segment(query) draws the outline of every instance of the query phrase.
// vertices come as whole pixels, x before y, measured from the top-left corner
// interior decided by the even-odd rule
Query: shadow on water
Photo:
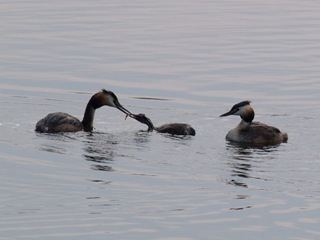
[[[257,177],[253,177],[250,173],[254,171],[253,167],[253,163],[259,162],[259,159],[263,158],[266,159],[271,159],[275,157],[270,154],[277,151],[279,145],[268,145],[268,146],[248,144],[241,143],[227,142],[226,148],[228,152],[230,159],[227,164],[231,170],[231,179],[226,182],[231,185],[248,188],[248,186],[244,179],[254,178],[257,179]]]

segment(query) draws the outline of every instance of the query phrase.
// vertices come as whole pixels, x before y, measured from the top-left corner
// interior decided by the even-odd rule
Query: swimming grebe
[[[155,127],[149,118],[145,116],[146,115],[141,113],[136,115],[134,114],[129,114],[129,116],[133,118],[142,123],[146,124],[148,127],[148,132],[154,130],[160,133],[168,133],[174,135],[190,135],[195,136],[195,129],[190,126],[189,124],[181,123],[173,123],[165,124],[159,127]]]
[[[252,122],[255,114],[253,109],[250,104],[250,101],[244,101],[234,105],[229,112],[225,113],[220,116],[221,117],[232,115],[240,115],[241,121],[237,127],[229,131],[227,135],[226,134],[226,139],[231,141],[238,142],[246,143],[263,144],[278,144],[282,142],[286,142],[288,139],[287,133],[283,133],[278,129],[274,127],[258,122]]]
[[[60,112],[53,113],[49,114],[44,118],[38,121],[36,125],[35,131],[43,133],[71,132],[82,131],[80,130],[89,131],[93,131],[93,122],[94,118],[95,110],[105,105],[112,107],[116,107],[127,115],[132,114],[122,106],[119,102],[116,96],[113,92],[103,89],[101,91],[93,95],[87,104],[84,115],[82,121],[66,113]]]

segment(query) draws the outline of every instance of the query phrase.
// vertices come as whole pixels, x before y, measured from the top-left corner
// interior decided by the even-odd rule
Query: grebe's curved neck
[[[237,129],[238,128],[240,130],[244,130],[248,128],[248,126],[249,128],[252,122],[247,122],[242,119],[238,125]]]
[[[101,92],[99,92],[92,96],[87,105],[85,110],[82,122],[84,129],[84,131],[92,131],[95,112],[96,109],[101,107],[104,105],[102,101],[98,98],[101,94]]]
[[[254,118],[255,114],[253,109],[249,104],[245,106],[241,108],[240,107],[239,114],[242,120],[241,121],[238,126],[238,128],[243,130],[248,128],[251,124]]]
[[[95,109],[88,103],[86,108],[82,122],[84,130],[85,131],[92,131],[93,129],[93,123],[95,111]]]

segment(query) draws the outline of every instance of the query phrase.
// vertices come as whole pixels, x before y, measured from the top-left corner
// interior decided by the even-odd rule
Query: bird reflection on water
[[[85,136],[84,145],[83,158],[87,161],[92,163],[91,167],[93,170],[104,171],[108,171],[110,172],[115,171],[112,166],[117,159],[122,157],[131,158],[131,156],[123,155],[121,148],[129,142],[128,144],[132,145],[132,140],[134,146],[140,149],[146,146],[150,140],[150,135],[145,132],[137,132],[133,133],[131,132],[125,133],[124,131],[121,135],[115,134],[98,132],[94,132],[94,134],[90,134]]]
[[[267,180],[260,177],[253,176],[255,172],[255,163],[259,162],[259,157],[263,156],[270,153],[277,151],[277,146],[272,145],[266,146],[257,145],[240,143],[232,142],[227,142],[226,148],[231,159],[227,164],[230,168],[232,173],[231,175],[231,179],[226,181],[228,184],[247,188],[248,186],[245,179],[252,179],[252,178],[256,179]],[[268,156],[272,159],[272,154]]]
[[[248,209],[252,208],[253,204],[251,200],[244,200],[247,199],[251,199],[257,197],[251,195],[251,191],[246,191],[245,189],[251,190],[253,183],[255,186],[255,181],[271,181],[267,177],[263,178],[261,173],[267,171],[265,163],[266,158],[265,157],[267,154],[270,160],[274,157],[272,153],[276,153],[278,150],[278,146],[254,146],[251,144],[247,144],[231,142],[227,142],[226,148],[228,153],[228,160],[227,165],[230,170],[230,175],[229,179],[226,179],[226,183],[233,186],[238,187],[244,188],[233,198],[241,201],[237,201],[230,206],[229,210],[236,211]]]
[[[101,171],[106,171],[110,172],[115,170],[110,166],[114,161],[115,153],[116,146],[118,143],[115,136],[109,133],[103,133],[95,132],[95,135],[90,134],[86,136],[86,140],[84,142],[85,146],[84,148],[84,152],[83,156],[85,160],[92,163],[91,169]]]

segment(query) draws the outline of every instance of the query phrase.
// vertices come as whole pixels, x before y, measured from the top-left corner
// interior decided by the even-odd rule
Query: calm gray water
[[[0,239],[255,239],[320,239],[320,205],[320,156],[319,152],[320,94],[320,4],[318,0],[296,1],[234,1],[129,1],[27,1],[3,0],[0,9],[0,103],[0,164]],[[145,126],[131,119],[124,120],[124,113],[104,106],[96,112],[94,133],[38,134],[34,132],[35,123],[50,112],[63,111],[81,118],[89,97],[102,88],[114,90],[123,106],[135,113],[143,112],[152,119],[155,125],[171,122],[188,122],[198,131],[195,137],[178,138],[160,134],[140,132]],[[240,121],[235,115],[220,120],[219,115],[229,110],[234,103],[250,99],[256,113],[256,120],[275,126],[289,134],[289,142],[275,147],[255,148],[236,146],[225,141],[225,134]]]

